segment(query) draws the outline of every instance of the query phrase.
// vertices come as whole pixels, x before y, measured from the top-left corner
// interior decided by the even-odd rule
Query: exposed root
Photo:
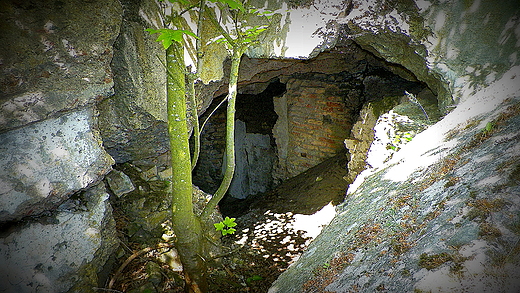
[[[111,290],[114,284],[119,277],[126,266],[136,258],[147,253],[151,251],[156,250],[163,248],[169,248],[173,247],[173,244],[167,243],[160,243],[155,247],[147,247],[134,253],[126,259],[124,263],[120,266],[114,275],[111,279],[108,285],[108,290]],[[118,292],[120,291],[115,291]]]

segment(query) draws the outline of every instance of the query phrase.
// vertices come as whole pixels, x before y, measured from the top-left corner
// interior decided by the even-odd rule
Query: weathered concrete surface
[[[4,131],[46,118],[50,116],[96,102],[112,94],[113,79],[109,65],[112,57],[112,44],[119,31],[121,6],[117,0],[103,1],[90,1],[87,6],[81,1],[54,2],[50,1],[3,1],[0,8],[0,131]]]
[[[114,251],[118,244],[116,236],[115,225],[108,200],[109,195],[105,192],[102,184],[83,193],[75,200],[61,206],[58,212],[42,217],[37,221],[30,222],[13,230],[7,237],[3,237],[0,243],[0,273],[3,277],[0,281],[0,292],[94,292],[93,288],[98,286],[98,274],[102,269],[107,259]]]
[[[39,122],[23,128],[0,134],[0,222],[19,220],[26,216],[37,215],[44,211],[54,208],[72,194],[78,191],[89,187],[102,179],[111,169],[114,162],[102,147],[99,136],[93,125],[94,113],[92,109],[84,110]]]
[[[273,148],[271,144],[269,135],[256,133],[247,133],[245,122],[237,120],[235,131],[235,148],[236,164],[235,173],[228,192],[233,197],[243,199],[249,196],[265,192],[271,188],[273,184],[273,180],[271,174],[276,158]]]

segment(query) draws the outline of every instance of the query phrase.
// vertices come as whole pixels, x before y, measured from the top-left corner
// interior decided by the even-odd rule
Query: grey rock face
[[[0,242],[0,273],[2,277],[0,284],[0,292],[66,292],[73,288],[72,292],[91,292],[93,287],[97,287],[97,274],[102,268],[107,258],[117,246],[117,242],[114,222],[111,215],[111,207],[107,201],[108,195],[101,186],[97,186],[82,194],[82,199],[79,206],[50,215],[46,222],[30,222],[11,233]]]
[[[114,57],[111,65],[114,73],[114,96],[104,101],[98,106],[100,113],[100,128],[105,148],[118,164],[131,161],[138,165],[149,167],[153,165],[165,165],[168,163],[155,159],[160,155],[166,153],[169,149],[168,137],[166,121],[166,74],[164,69],[165,59],[164,49],[160,43],[155,42],[156,37],[143,30],[147,28],[154,28],[162,23],[159,8],[154,1],[122,1],[125,11],[121,28],[121,32],[114,44]]]
[[[518,27],[518,4],[513,8],[513,1],[505,1],[502,6],[492,6],[491,2],[475,1],[470,5],[454,2],[435,3],[416,1],[417,6],[406,6],[400,1],[390,10],[384,1],[370,7],[361,5],[348,12],[353,15],[338,21],[349,22],[347,34],[363,47],[388,61],[401,64],[412,72],[438,96],[441,112],[452,111],[440,121],[415,137],[388,161],[360,174],[349,188],[345,203],[338,207],[336,217],[301,257],[274,283],[269,292],[518,292],[520,288],[518,241],[520,234],[517,228],[519,221],[519,165],[520,89],[518,81],[520,70],[517,52],[518,37],[511,32]],[[453,110],[453,101],[463,101]]]
[[[298,261],[279,277],[269,292],[347,292],[357,288],[367,292],[375,292],[383,288],[391,292],[462,292],[466,290],[476,292],[517,292],[520,287],[519,255],[516,250],[520,236],[518,230],[520,203],[518,199],[520,189],[518,174],[520,166],[518,161],[520,114],[520,87],[510,81],[520,75],[520,67],[514,67],[499,81],[469,98],[441,121],[418,135],[393,156],[391,160],[377,168],[364,170],[349,188],[345,203],[338,207],[336,216]]]
[[[113,78],[110,64],[113,54],[113,42],[118,34],[121,21],[122,7],[119,1],[29,1],[2,1],[0,8],[0,222],[1,226],[0,251],[0,292],[91,292],[98,284],[98,274],[117,244],[115,237],[115,227],[106,191],[97,185],[112,168],[114,161],[104,149],[97,127],[97,114],[94,105],[113,94]]]
[[[249,195],[253,195],[267,191],[271,187],[273,180],[271,174],[276,157],[270,143],[270,136],[256,133],[247,133],[245,123],[237,119],[235,131],[235,145],[236,167],[234,177],[229,188],[229,194],[235,198],[244,199]]]
[[[0,134],[0,222],[18,220],[25,216],[36,215],[46,210],[54,208],[62,201],[78,190],[86,188],[101,180],[103,176],[110,171],[113,160],[102,148],[98,134],[93,127],[94,121],[94,112],[90,109],[85,109],[58,118],[46,120],[23,128]]]
[[[113,170],[111,173],[110,172],[106,178],[106,179],[111,190],[115,195],[119,197],[134,190],[135,190],[135,188],[131,180],[126,174],[122,172],[117,170]]]
[[[112,94],[113,81],[109,65],[112,58],[112,44],[119,31],[121,8],[119,1],[90,1],[87,5],[81,1],[54,2],[50,1],[4,1],[0,10],[0,132],[41,120],[56,114],[96,102]]]

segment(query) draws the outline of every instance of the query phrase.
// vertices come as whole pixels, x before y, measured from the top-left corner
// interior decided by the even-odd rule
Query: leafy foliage
[[[187,0],[167,0],[171,3],[177,3],[177,2],[183,5],[188,5],[189,3],[189,1]],[[160,2],[166,1],[164,0],[157,0]]]
[[[166,28],[162,29],[152,29],[149,28],[144,30],[147,31],[151,33],[152,34],[158,33],[160,34],[156,40],[158,42],[162,42],[164,49],[168,49],[173,42],[173,41],[181,43],[182,41],[183,35],[186,34],[196,38],[198,38],[198,36],[192,32],[191,31],[183,30],[175,30]]]
[[[226,218],[222,221],[218,223],[214,223],[214,228],[215,226],[216,231],[221,231],[222,235],[224,236],[228,234],[232,234],[237,231],[232,227],[234,227],[238,224],[236,223],[235,222],[236,218],[230,218],[226,216]]]
[[[258,275],[252,275],[254,276],[249,277],[246,279],[246,283],[249,284],[254,281],[259,281],[263,280],[263,277],[262,277]]]
[[[387,144],[387,149],[392,149],[390,150],[398,151],[401,147],[401,145],[411,141],[412,140],[414,136],[413,134],[409,132],[406,132],[402,134],[396,134],[392,142]]]
[[[244,6],[243,5],[240,1],[230,0],[210,0],[211,2],[216,3],[218,3],[217,2],[226,4],[232,9],[234,9],[239,10],[244,12],[245,10]]]

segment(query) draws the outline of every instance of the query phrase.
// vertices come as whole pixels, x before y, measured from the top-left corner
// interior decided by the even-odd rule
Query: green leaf
[[[236,223],[235,222],[236,218],[232,218],[226,217],[224,221],[223,222],[227,227],[231,228],[236,226],[238,224]]]
[[[241,2],[240,1],[232,0],[218,0],[219,2],[227,4],[231,9],[238,9],[242,11],[246,11],[245,10]]]
[[[149,28],[144,30],[147,31],[151,33],[151,34],[158,33],[161,31],[159,30]]]
[[[250,283],[254,281],[259,281],[264,279],[262,277],[257,275],[252,275],[254,276],[249,277],[246,279],[246,283]]]
[[[230,228],[224,231],[226,231],[226,234],[232,234],[236,232],[237,230],[233,228]]]
[[[494,125],[495,124],[491,122],[487,122],[486,127],[485,125],[485,130],[483,131],[488,132],[489,132],[493,129]]]
[[[182,5],[189,5],[190,3],[189,1],[185,0],[167,0],[171,3],[175,3],[177,2],[181,4]],[[163,0],[158,0],[161,1],[165,1]]]
[[[227,39],[222,36],[219,37],[213,40],[213,42],[218,44],[223,43],[227,43],[228,41]]]
[[[181,43],[182,41],[183,34],[186,34],[196,38],[199,38],[193,32],[185,30],[162,29],[161,29],[150,29],[144,29],[152,34],[158,33],[160,34],[156,40],[158,42],[162,42],[164,48],[167,49],[173,42],[174,41]]]
[[[224,235],[224,227],[225,227],[224,223],[220,222],[218,223],[214,223],[214,228],[215,226],[216,231],[222,231],[223,235]]]
[[[170,39],[164,39],[162,42],[164,49],[168,49],[171,45],[174,42]],[[158,39],[157,41],[159,41]]]

